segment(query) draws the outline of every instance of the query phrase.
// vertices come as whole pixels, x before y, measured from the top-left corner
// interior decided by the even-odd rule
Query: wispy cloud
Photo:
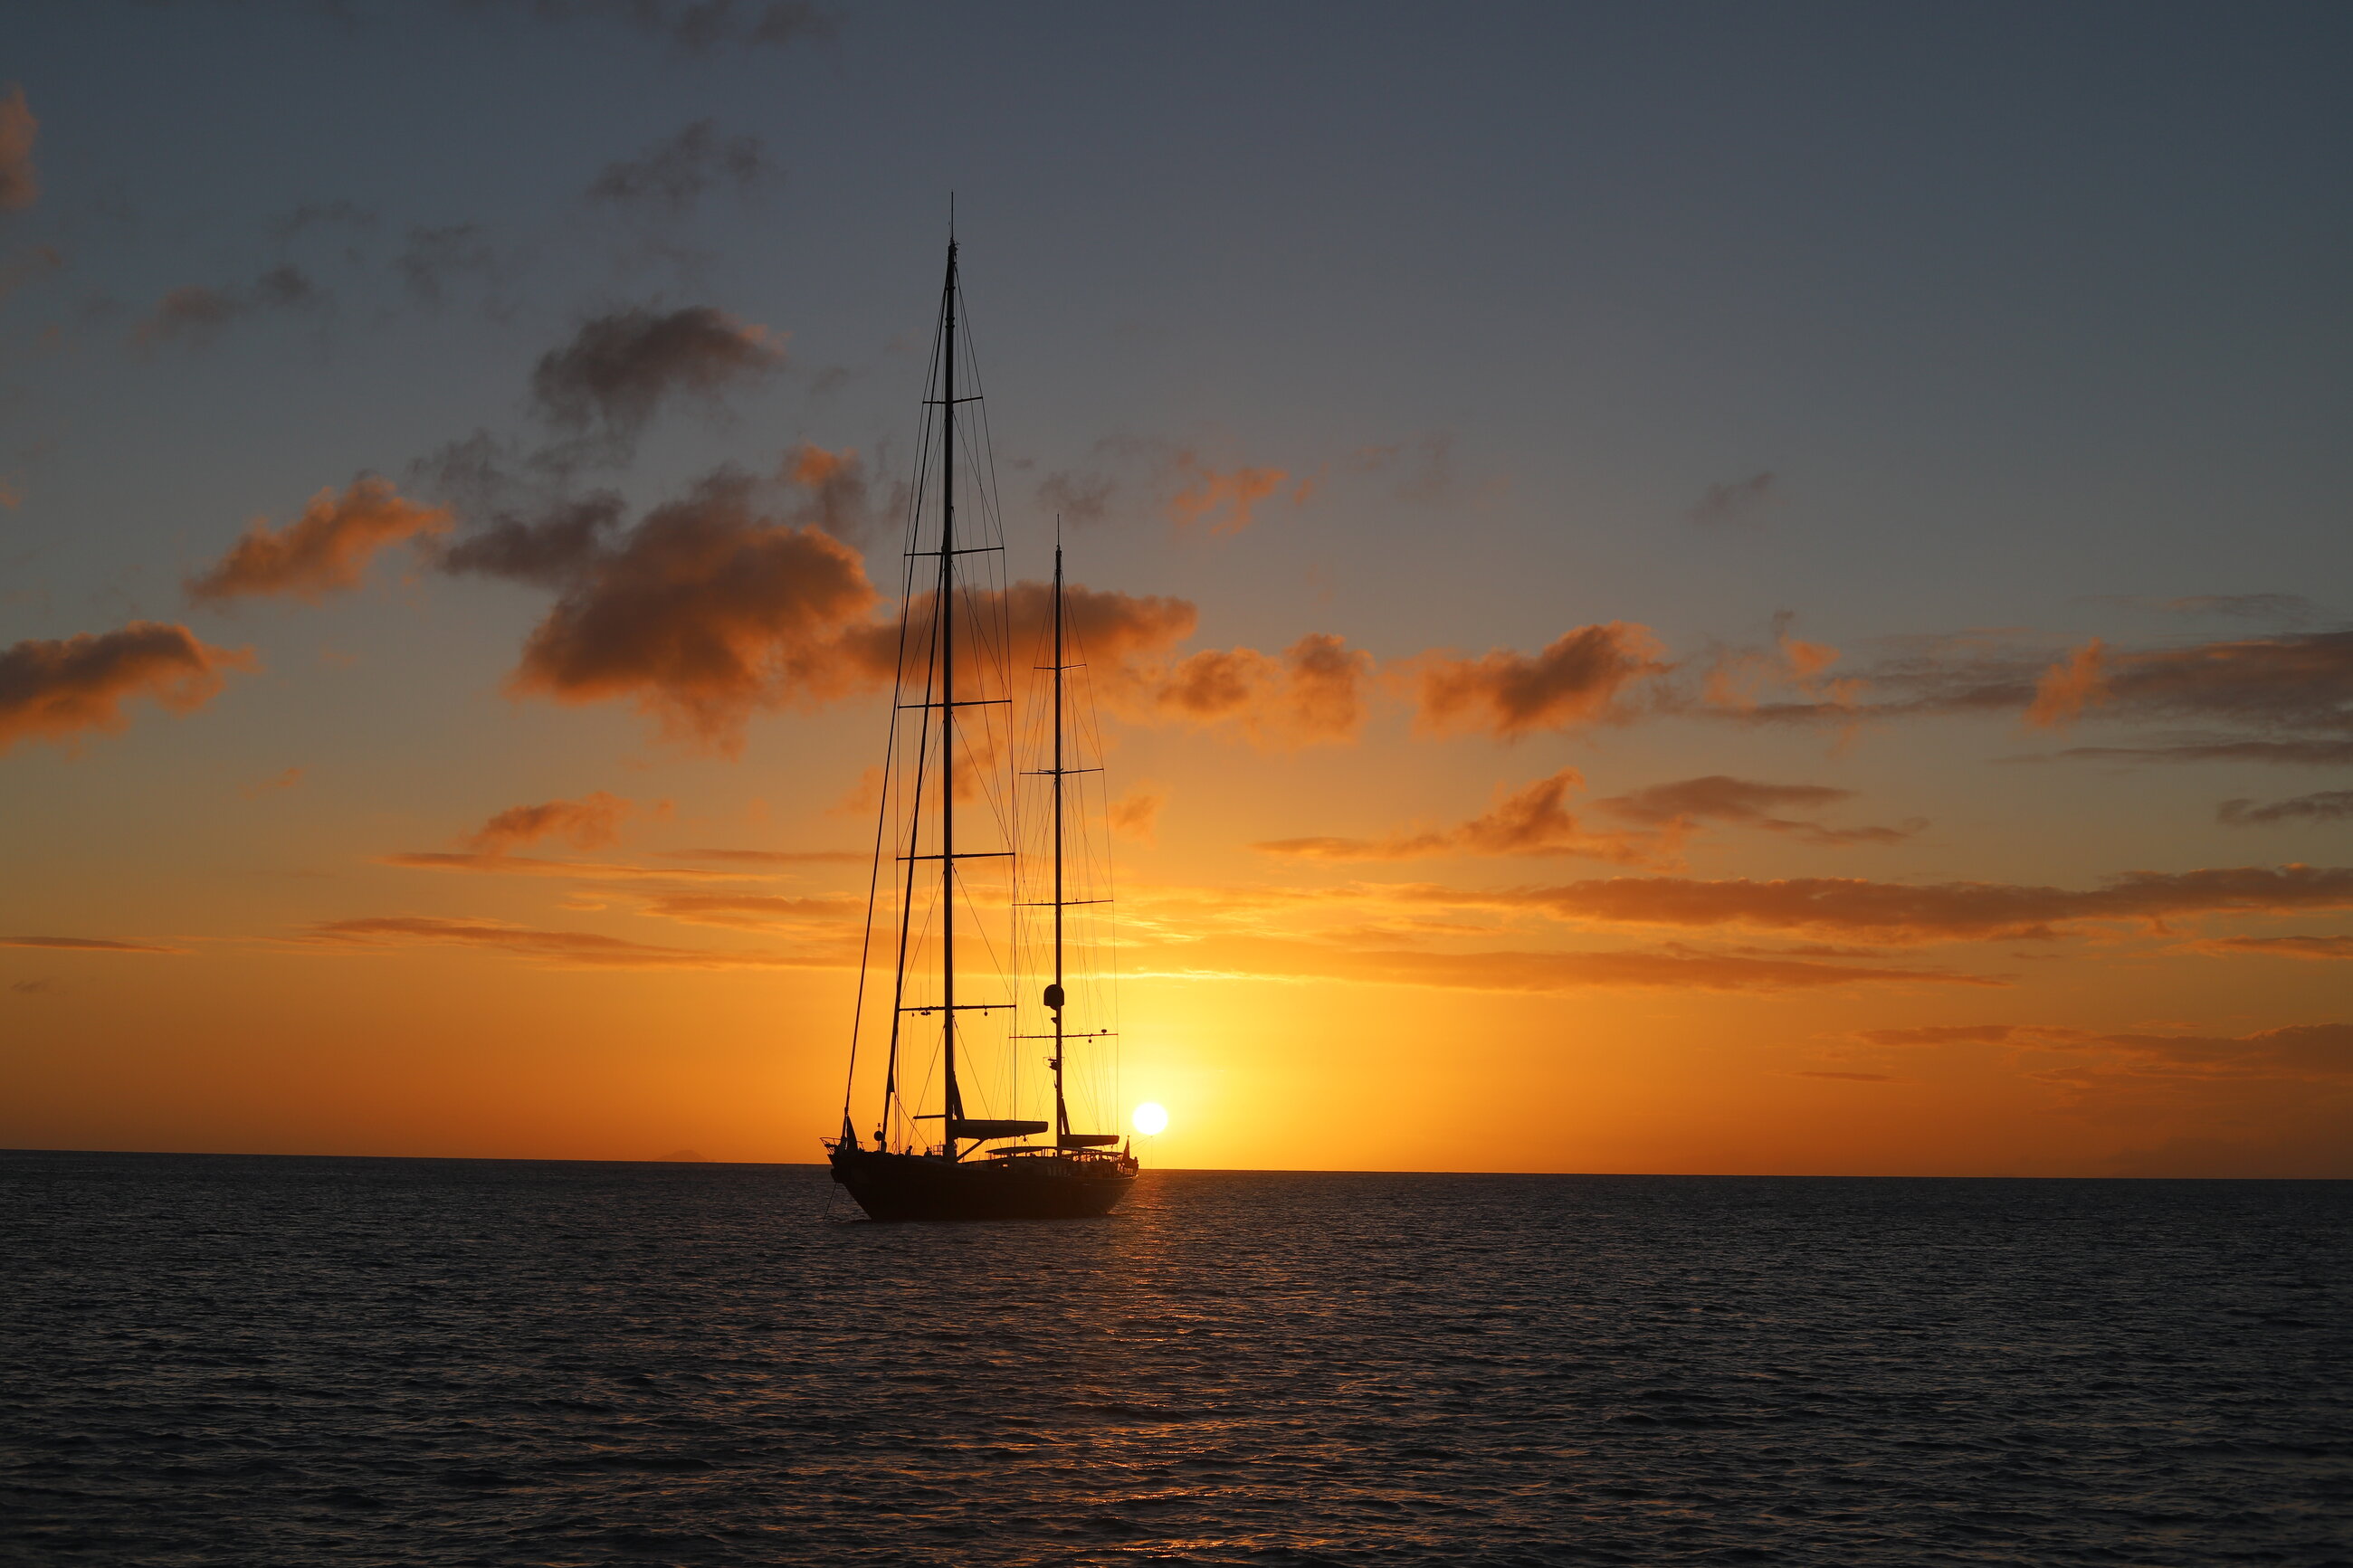
[[[1699,501],[1689,511],[1690,521],[1704,525],[1719,525],[1752,520],[1779,500],[1773,471],[1761,471],[1741,480],[1711,484]]]
[[[404,916],[377,916],[327,921],[310,927],[300,940],[321,949],[385,950],[438,946],[469,948],[559,968],[695,969],[830,965],[839,961],[835,954],[810,955],[768,951],[683,948],[647,943],[597,932],[534,929],[488,919]]]
[[[1839,828],[1803,819],[1853,798],[1854,791],[1820,785],[1778,784],[1723,775],[1709,775],[1642,788],[1595,802],[1596,806],[1624,819],[1662,830],[1673,839],[1704,822],[1716,821],[1781,834],[1818,847],[1897,844],[1924,830],[1927,823],[1915,817],[1898,826],[1875,826]]]
[[[496,814],[466,842],[478,852],[493,856],[550,837],[558,838],[583,851],[609,846],[618,841],[621,826],[636,807],[633,802],[599,790],[578,800],[562,799],[512,807]]]
[[[281,264],[260,274],[248,284],[231,287],[192,285],[173,289],[132,330],[132,343],[142,350],[176,342],[202,343],[230,323],[252,316],[319,303],[324,296],[306,273],[291,264]]]
[[[290,595],[316,605],[328,595],[358,587],[374,555],[393,544],[438,537],[451,529],[454,518],[447,509],[402,499],[389,479],[363,475],[339,494],[330,487],[316,493],[296,519],[281,530],[271,530],[266,519],[257,519],[229,552],[208,571],[186,581],[185,590],[193,601],[218,604],[240,597]]]
[[[776,174],[760,138],[746,133],[723,137],[712,120],[701,120],[647,147],[638,158],[609,163],[586,190],[590,201],[632,212],[678,217],[691,211],[708,192],[723,187],[745,194]]]
[[[58,936],[0,936],[0,947],[26,948],[79,952],[156,954],[173,954],[184,952],[185,949],[153,943]]]
[[[1536,858],[1576,856],[1630,864],[1647,864],[1660,853],[1659,835],[1587,831],[1564,805],[1568,791],[1583,787],[1581,775],[1574,769],[1565,769],[1500,797],[1488,812],[1451,827],[1401,830],[1370,839],[1331,837],[1302,837],[1261,842],[1251,847],[1263,853],[1304,859],[1334,861],[1395,861],[1448,856]]]
[[[2049,939],[2070,928],[2102,922],[2149,922],[2206,915],[2263,915],[2353,908],[2353,868],[2294,866],[2202,869],[2180,873],[2128,872],[2087,890],[1987,882],[1898,883],[1844,878],[1705,880],[1674,877],[1625,878],[1500,889],[1402,888],[1395,895],[1402,900],[1472,908],[1525,910],[1578,924],[1795,931],[1909,945],[1952,941]]]
[[[2217,808],[2217,821],[2234,826],[2269,826],[2285,823],[2318,823],[2353,820],[2353,790],[2325,791],[2262,805],[2245,797],[2223,801]]]

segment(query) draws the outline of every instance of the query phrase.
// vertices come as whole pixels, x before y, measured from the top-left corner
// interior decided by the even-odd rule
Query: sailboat
[[[959,408],[980,402],[976,390],[959,395],[958,247],[950,237],[916,481],[912,492],[891,742],[886,753],[860,984],[840,1132],[827,1143],[832,1176],[873,1220],[971,1220],[1103,1216],[1134,1187],[1139,1163],[1119,1135],[1071,1130],[1072,1050],[1112,1048],[1112,1028],[1072,1017],[1068,942],[1071,911],[1108,901],[1071,896],[1070,869],[1074,777],[1101,770],[1070,765],[1071,653],[1061,548],[1057,540],[1048,646],[1050,749],[1028,776],[1048,781],[1051,898],[1028,900],[1018,788],[1007,764],[1018,748],[1009,655],[1016,640],[983,414],[959,426]],[[1016,937],[1023,909],[1050,910],[1050,979],[1040,992],[1042,1026],[1026,1029]],[[880,1103],[868,1148],[851,1114],[859,1096],[861,1034],[871,1032],[881,1048]],[[1047,1044],[1052,1099],[1051,1121],[1013,1115],[1036,1090],[1023,1082],[1024,1047]],[[966,862],[1002,862],[1003,914],[992,941],[988,900],[965,880]],[[967,821],[985,805],[980,848],[958,838],[960,805]],[[874,951],[880,924],[892,952],[887,981]],[[969,458],[959,492],[958,457]],[[959,513],[960,492],[976,502]]]

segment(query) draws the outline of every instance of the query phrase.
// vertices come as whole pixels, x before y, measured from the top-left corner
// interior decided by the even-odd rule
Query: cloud
[[[1166,502],[1169,520],[1181,530],[1203,526],[1213,536],[1238,532],[1252,525],[1257,507],[1282,489],[1289,479],[1286,469],[1242,466],[1223,471],[1208,466],[1194,450],[1180,450],[1173,459],[1178,487]],[[1304,501],[1313,489],[1313,480],[1303,482],[1293,494],[1293,504]]]
[[[656,852],[656,858],[674,859],[712,861],[725,864],[779,868],[809,864],[866,864],[871,857],[867,852],[853,850],[822,851],[781,851],[733,848],[693,848]]]
[[[569,342],[543,355],[532,374],[532,395],[543,416],[559,427],[579,431],[600,430],[607,439],[625,442],[642,431],[664,402],[683,395],[712,401],[738,386],[756,381],[782,367],[786,355],[763,326],[738,321],[710,306],[691,306],[661,314],[647,307],[626,308],[584,321]]]
[[[674,217],[689,213],[707,191],[724,185],[745,193],[776,172],[765,157],[759,137],[743,133],[723,139],[712,121],[702,119],[649,146],[638,159],[609,163],[588,188],[587,196],[593,201],[638,211],[657,211]]]
[[[405,500],[387,479],[362,475],[339,496],[331,487],[318,491],[293,523],[273,532],[266,519],[258,519],[227,554],[209,571],[185,582],[188,596],[200,603],[218,603],[244,596],[290,595],[315,604],[330,595],[359,586],[370,560],[377,552],[400,542],[430,539],[447,531],[454,521],[448,509]]]
[[[1059,471],[1050,473],[1036,488],[1039,509],[1074,524],[1100,523],[1108,518],[1111,499],[1117,488],[1116,480],[1102,474]]]
[[[1758,714],[1764,692],[1791,689],[1806,699],[1806,706],[1850,712],[1869,684],[1858,678],[1828,679],[1824,672],[1842,657],[1838,647],[1803,641],[1791,635],[1796,615],[1784,610],[1772,616],[1775,648],[1770,654],[1751,648],[1719,650],[1703,679],[1700,701],[1705,709],[1744,716]]]
[[[765,874],[749,871],[714,870],[693,867],[660,866],[549,859],[515,854],[502,850],[473,852],[427,851],[396,852],[378,858],[379,864],[408,869],[492,875],[544,877],[586,881],[662,880],[697,884],[712,881],[753,881],[767,879]],[[843,858],[863,863],[869,857],[846,854]]]
[[[269,778],[242,786],[237,793],[246,799],[257,799],[268,795],[292,788],[299,784],[304,775],[304,769],[299,766],[290,766]]]
[[[1655,785],[1595,802],[1596,806],[1627,820],[1665,830],[1672,837],[1703,821],[1720,821],[1779,833],[1817,847],[1834,847],[1862,844],[1883,845],[1900,842],[1925,829],[1926,822],[1915,818],[1901,826],[1830,827],[1818,823],[1772,815],[1795,810],[1810,814],[1854,797],[1854,791],[1818,785],[1777,784],[1721,775],[1707,776]]]
[[[680,948],[645,943],[596,932],[537,930],[486,919],[396,916],[358,918],[320,923],[310,928],[302,940],[321,947],[386,949],[437,945],[477,948],[558,968],[667,968],[712,969],[834,963],[838,958],[829,954],[820,958],[775,952]]]
[[[800,526],[818,528],[845,542],[858,543],[875,534],[886,523],[904,518],[910,500],[904,481],[895,481],[878,496],[877,484],[855,448],[828,449],[804,442],[786,454],[777,472],[778,480],[800,493],[800,501],[787,515],[787,521]]]
[[[747,719],[761,709],[822,703],[892,681],[901,630],[866,574],[861,556],[834,531],[854,531],[876,505],[854,453],[803,446],[785,464],[786,498],[746,475],[722,470],[627,529],[618,527],[619,501],[607,495],[562,504],[534,519],[507,514],[446,552],[444,570],[510,577],[556,588],[560,596],[527,641],[510,689],[567,702],[630,700],[675,736],[728,752],[740,743]],[[1339,649],[1336,639],[1304,638],[1280,665],[1246,649],[1257,679],[1238,681],[1239,695],[1213,693],[1202,680],[1172,694],[1165,658],[1198,619],[1189,603],[1071,585],[1064,595],[1069,634],[1106,705],[1135,716],[1232,721],[1257,735],[1315,740],[1352,730],[1366,657]],[[1022,581],[1002,592],[967,592],[967,625],[1008,626],[1017,652],[1036,647],[1050,626],[1051,585]],[[918,682],[931,602],[926,594],[908,605],[911,678]]]
[[[2284,935],[2265,937],[2247,936],[2209,939],[2187,944],[2191,951],[2220,956],[2245,954],[2318,961],[2353,961],[2353,935]]]
[[[1799,1072],[1793,1076],[1822,1079],[1879,1083],[1904,1081],[1894,1075],[1862,1072],[1823,1070],[1809,1070]]]
[[[1774,472],[1762,471],[1738,481],[1711,484],[1700,500],[1687,513],[1691,521],[1704,525],[1723,524],[1750,520],[1778,500]]]
[[[2353,820],[2353,789],[2319,792],[2261,805],[2244,798],[2222,801],[2217,809],[2217,822],[2237,826],[2265,826],[2293,821],[2328,822]]]
[[[615,492],[602,491],[554,502],[537,517],[525,518],[510,511],[496,514],[492,521],[448,547],[438,558],[438,568],[452,574],[495,576],[547,587],[560,587],[574,580],[600,552],[608,533],[619,524],[623,500]]]
[[[556,837],[583,851],[617,843],[620,826],[634,809],[634,802],[598,790],[578,800],[556,800],[509,808],[495,815],[466,841],[478,852],[493,856],[550,837]]]
[[[2353,763],[2353,738],[2340,741],[2253,741],[2188,740],[2138,747],[2099,746],[2069,748],[2055,754],[2062,759],[2131,763],[2183,763],[2214,761],[2247,761],[2278,765],[2337,766]]]
[[[1457,907],[1526,910],[1577,923],[1798,931],[1900,944],[2053,937],[2065,928],[2094,922],[2143,921],[2216,914],[2258,915],[2353,908],[2353,868],[2292,866],[2200,869],[2183,873],[2128,872],[2088,890],[1977,881],[1915,884],[1826,878],[1708,880],[1670,877],[1608,879],[1552,886],[1482,890],[1438,888],[1398,889],[1400,900]]]
[[[2041,728],[2063,728],[2072,723],[2087,706],[2108,702],[2111,694],[2102,666],[2105,644],[2096,637],[2045,671],[2037,680],[2034,699],[2023,717],[2026,725]]]
[[[1449,828],[1392,833],[1379,838],[1310,837],[1261,842],[1251,847],[1261,852],[1300,858],[1335,861],[1391,861],[1442,856],[1527,857],[1578,856],[1639,865],[1654,858],[1661,845],[1656,834],[1589,833],[1580,827],[1562,804],[1568,790],[1582,787],[1583,780],[1576,769],[1564,769],[1509,795],[1502,795],[1487,813]]]
[[[1147,783],[1140,784],[1109,805],[1107,816],[1111,832],[1148,847],[1156,842],[1156,827],[1159,815],[1166,801],[1166,792]]]
[[[1292,645],[1279,659],[1249,647],[1201,651],[1178,661],[1151,690],[1150,704],[1160,714],[1203,725],[1229,724],[1261,745],[1282,747],[1354,741],[1362,724],[1373,659],[1367,652],[1346,649],[1344,639],[1332,634],[1309,634]]]
[[[1455,486],[1453,435],[1440,431],[1423,436],[1411,443],[1391,442],[1358,449],[1349,466],[1362,472],[1396,477],[1389,492],[1397,499],[1430,504],[1449,497]]]
[[[183,952],[184,949],[156,944],[83,938],[44,936],[0,936],[0,947],[5,947],[87,952],[173,954]]]
[[[688,923],[751,930],[807,931],[814,930],[834,931],[845,922],[861,922],[866,907],[864,899],[840,895],[803,897],[697,893],[659,895],[641,902],[638,912]],[[842,955],[854,959],[854,952]]]
[[[38,127],[21,86],[11,84],[0,97],[0,210],[21,210],[33,205],[41,189],[32,156]]]
[[[784,525],[756,512],[748,479],[723,474],[706,479],[686,498],[654,510],[633,528],[580,564],[559,600],[530,636],[510,685],[516,693],[575,703],[626,698],[659,720],[668,732],[728,752],[737,747],[752,712],[790,701],[820,701],[888,676],[896,628],[877,628],[871,618],[879,600],[856,551],[818,529]]]
[[[1413,661],[1419,689],[1419,726],[1428,733],[1483,732],[1506,740],[1545,730],[1561,731],[1598,723],[1621,721],[1631,716],[1623,700],[1637,684],[1667,669],[1657,660],[1662,646],[1648,626],[1615,621],[1568,631],[1534,657],[1499,648],[1475,658],[1432,651]]]
[[[1324,980],[1504,992],[1558,993],[1599,986],[1755,992],[1788,992],[1866,984],[1995,986],[2001,982],[1939,970],[1902,969],[1708,953],[1687,950],[1578,952],[1517,951],[1443,952],[1261,938],[1211,937],[1198,942],[1130,949],[1130,973],[1189,978],[1259,978]]]
[[[118,731],[129,722],[121,706],[130,697],[147,696],[169,712],[185,713],[203,707],[223,689],[227,670],[253,670],[259,666],[250,649],[226,649],[206,645],[180,625],[140,621],[103,634],[82,634],[61,640],[25,640],[0,651],[0,754],[23,740],[60,741],[86,731]]]
[[[2142,1074],[2209,1079],[2244,1078],[2327,1081],[2353,1076],[2353,1023],[2281,1026],[2236,1037],[2105,1031],[2066,1026],[2025,1023],[1863,1031],[1858,1037],[1881,1046],[1922,1046],[1957,1043],[2000,1044],[2031,1049],[2111,1055]]]
[[[305,273],[290,264],[281,264],[259,275],[249,285],[223,289],[199,285],[182,286],[165,293],[152,312],[132,329],[132,342],[142,350],[175,342],[195,343],[208,341],[219,329],[248,316],[316,303],[324,297]]]

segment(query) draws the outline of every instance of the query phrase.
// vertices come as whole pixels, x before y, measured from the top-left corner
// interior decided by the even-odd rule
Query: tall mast
[[[1052,771],[1053,890],[1053,983],[1050,994],[1054,1037],[1052,1063],[1054,1079],[1057,1147],[1070,1132],[1064,1090],[1064,823],[1063,689],[1065,658],[1064,652],[1063,558],[1058,531],[1053,583],[1053,750]]]
[[[956,704],[954,654],[955,527],[954,482],[955,443],[955,336],[958,247],[950,237],[943,300],[942,401],[943,405],[942,533],[935,619],[939,627],[942,679],[940,718],[941,879],[943,992],[944,1142],[949,1159],[957,1158],[957,1124],[963,1116],[955,1063],[955,854],[954,727]]]

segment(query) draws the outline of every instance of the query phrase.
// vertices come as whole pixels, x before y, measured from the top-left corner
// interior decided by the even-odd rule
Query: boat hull
[[[935,1156],[836,1148],[829,1157],[833,1180],[846,1188],[871,1218],[881,1221],[1042,1219],[1099,1217],[1111,1212],[1134,1184],[1134,1168],[1131,1159],[1038,1158],[952,1162]]]

